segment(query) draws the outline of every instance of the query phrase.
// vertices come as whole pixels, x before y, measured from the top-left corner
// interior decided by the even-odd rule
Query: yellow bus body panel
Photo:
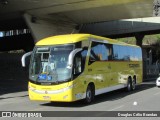
[[[94,78],[93,76],[90,78],[91,79],[87,81],[85,80],[89,78],[85,75],[78,76],[75,80],[68,82],[56,85],[37,85],[33,83],[29,82],[28,88],[29,94],[30,101],[31,100],[44,101],[48,101],[65,102],[70,102],[79,100],[85,98],[86,93],[85,93],[87,88],[87,84],[91,82]]]
[[[96,39],[100,41],[104,41],[102,40],[109,42],[107,43],[114,44],[124,45],[135,46],[136,48],[136,45],[132,45],[122,42],[112,39],[98,36],[89,34],[68,34],[70,35],[66,34],[68,35],[59,35],[45,38],[41,40],[36,43],[36,46],[47,45],[53,45],[66,44],[75,43],[80,41],[89,40],[90,40],[90,38]]]

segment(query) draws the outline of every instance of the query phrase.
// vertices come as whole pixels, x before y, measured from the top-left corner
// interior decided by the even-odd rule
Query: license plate
[[[43,99],[46,100],[51,100],[51,97],[49,96],[43,96]]]
[[[46,80],[47,76],[46,74],[41,74],[38,76],[38,80]]]

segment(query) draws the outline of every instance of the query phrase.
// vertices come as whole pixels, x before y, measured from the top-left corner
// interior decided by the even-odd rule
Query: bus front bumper
[[[36,84],[29,83],[28,89],[29,95],[30,100],[41,101],[45,101],[66,102],[71,102],[76,101],[80,99],[83,99],[84,97],[84,95],[80,93],[76,94],[73,89],[74,85],[72,84],[68,84],[67,86],[63,87],[60,88],[60,87],[56,89],[56,87],[54,86],[43,86],[43,87],[39,85],[34,85]],[[54,90],[52,89],[53,87],[54,89]]]

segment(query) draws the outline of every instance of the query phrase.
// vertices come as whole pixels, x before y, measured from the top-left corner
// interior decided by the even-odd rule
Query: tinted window
[[[114,45],[113,46],[113,60],[126,61],[136,61],[141,60],[141,56],[142,56],[141,52],[141,48],[134,47],[128,46]]]
[[[86,59],[87,54],[88,50],[88,48],[84,48],[82,52],[81,51],[82,61],[82,72],[84,70]]]
[[[77,53],[74,58],[74,67],[73,71],[74,77],[77,77],[79,75],[84,71],[86,58],[88,50],[88,48],[83,48],[83,50]]]
[[[108,60],[108,50],[106,45],[102,43],[94,42],[92,42],[92,44],[90,54],[90,60],[93,61],[103,61]]]

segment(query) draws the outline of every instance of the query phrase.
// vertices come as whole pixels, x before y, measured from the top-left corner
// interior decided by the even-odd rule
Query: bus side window
[[[84,71],[86,62],[86,58],[88,51],[88,47],[84,47],[81,53],[82,59],[82,65],[81,63],[82,69],[82,73]]]
[[[76,76],[79,75],[82,71],[82,57],[80,52],[79,52],[75,55],[74,60],[73,74]]]
[[[85,67],[86,58],[88,50],[88,48],[83,48],[83,50],[77,53],[74,58],[74,62],[73,65],[74,65],[73,69],[73,73],[75,77],[79,75],[84,71]]]
[[[99,42],[94,42],[93,40],[91,47],[89,59],[89,64],[88,62],[89,65],[93,63],[93,62],[100,61],[107,61],[112,59],[112,45],[107,44]]]

